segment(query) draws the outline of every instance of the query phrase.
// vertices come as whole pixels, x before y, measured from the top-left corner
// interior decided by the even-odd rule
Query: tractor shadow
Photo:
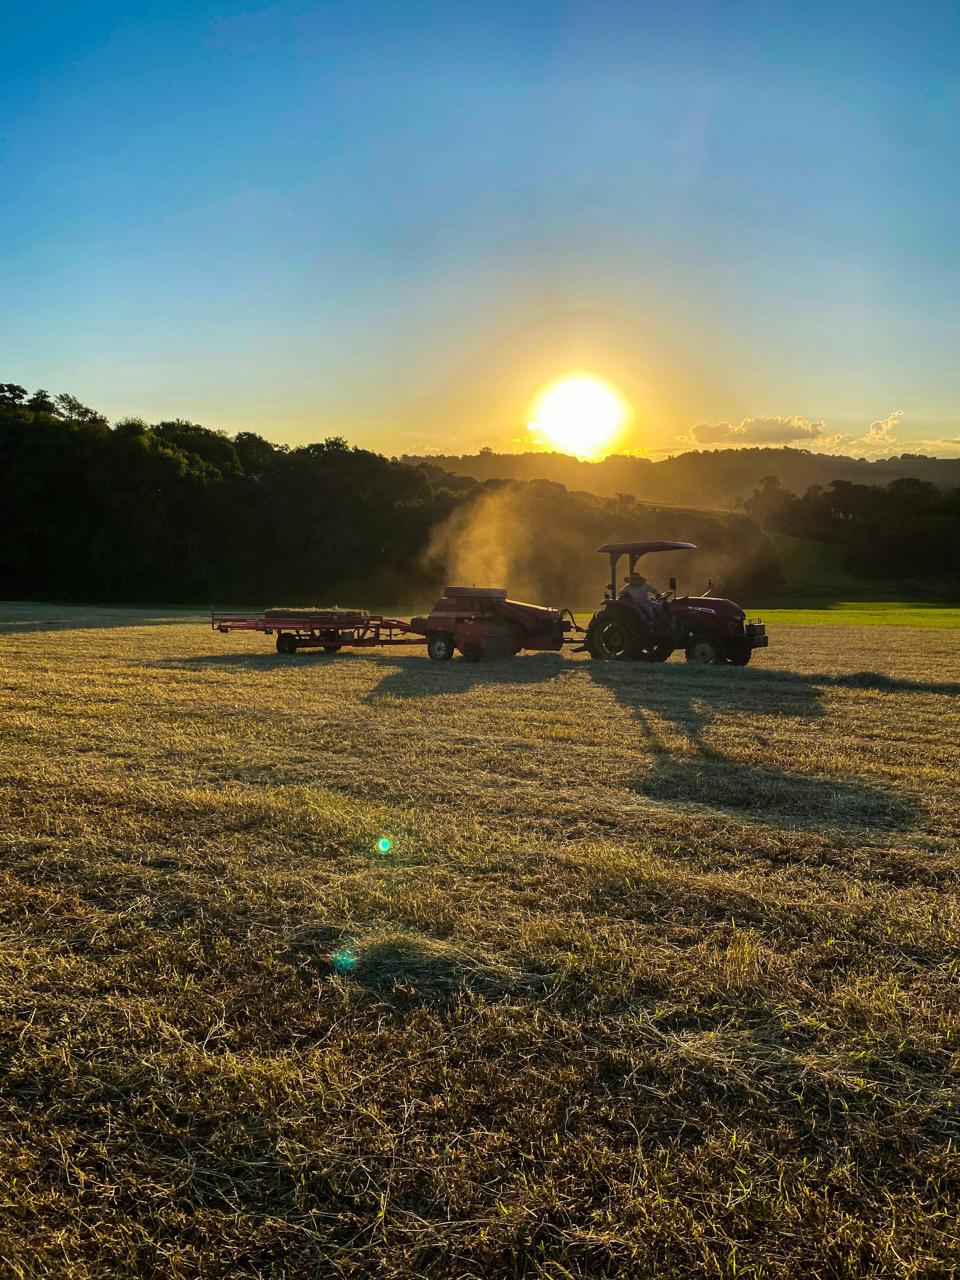
[[[907,797],[875,785],[765,765],[750,764],[719,751],[708,738],[709,728],[725,717],[741,717],[749,743],[762,750],[766,745],[766,732],[749,728],[759,718],[793,719],[801,736],[817,734],[819,722],[827,715],[822,695],[831,688],[954,695],[960,691],[958,682],[930,683],[891,678],[870,671],[845,675],[810,675],[754,669],[693,668],[675,663],[657,668],[590,663],[587,668],[592,680],[631,712],[651,756],[651,768],[631,785],[634,791],[660,802],[687,803],[723,811],[744,819],[795,827],[903,831],[916,824],[918,807]]]
[[[448,663],[423,662],[422,657],[377,655],[373,658],[389,669],[364,700],[373,705],[388,699],[415,699],[462,693],[478,689],[549,683],[564,675],[583,673],[631,713],[651,762],[649,770],[630,784],[630,791],[660,802],[689,804],[734,815],[742,820],[796,827],[904,831],[917,822],[917,806],[907,797],[876,785],[766,765],[753,764],[720,751],[711,740],[710,728],[732,715],[744,722],[744,734],[751,735],[750,723],[773,717],[795,721],[798,735],[812,734],[825,716],[824,694],[831,689],[850,689],[888,693],[960,694],[960,682],[919,682],[865,672],[842,675],[809,675],[760,669],[693,667],[687,664],[599,663],[555,653],[541,653],[487,663],[468,664],[456,659]],[[767,725],[750,740],[762,753]]]
[[[227,652],[161,659],[147,664],[159,668],[197,670],[214,669],[262,671],[285,670],[294,671],[305,664],[317,664],[323,666],[348,662],[367,661],[367,655],[361,652],[342,652],[335,654],[327,654],[321,649],[305,649],[293,655],[276,653],[273,649],[265,652]]]
[[[960,681],[914,681],[871,672],[808,675],[760,668],[694,667],[687,664],[601,663],[550,651],[473,664],[462,661],[432,662],[422,653],[394,651],[343,651],[334,655],[308,650],[291,656],[268,653],[221,653],[165,661],[157,665],[203,670],[213,668],[256,671],[295,670],[305,664],[373,663],[375,683],[362,700],[372,707],[396,700],[414,700],[539,684],[547,685],[561,677],[583,673],[631,714],[651,763],[648,771],[628,785],[633,792],[659,802],[689,804],[751,821],[814,829],[901,831],[914,826],[919,812],[913,799],[877,785],[744,761],[715,747],[710,729],[725,718],[738,717],[755,754],[762,756],[770,718],[794,721],[798,737],[814,735],[826,714],[824,695],[835,688],[892,694],[960,695]]]
[[[388,669],[372,691],[363,700],[374,705],[388,699],[413,699],[463,693],[482,687],[507,688],[512,686],[548,683],[572,668],[569,660],[560,653],[550,652],[525,655],[521,658],[509,658],[472,664],[458,657],[444,663],[424,660],[423,656],[374,654],[370,658]]]

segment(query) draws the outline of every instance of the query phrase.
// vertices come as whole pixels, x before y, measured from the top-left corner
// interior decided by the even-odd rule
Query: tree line
[[[0,545],[0,597],[14,599],[248,605],[340,603],[411,604],[427,600],[461,562],[462,539],[477,536],[473,512],[489,509],[489,494],[508,488],[512,533],[523,532],[504,564],[532,578],[538,563],[549,569],[541,580],[559,604],[580,604],[600,591],[605,568],[593,551],[598,542],[615,537],[662,537],[699,541],[705,548],[702,575],[720,572],[728,592],[770,593],[780,585],[780,572],[774,548],[747,515],[720,517],[641,504],[629,493],[609,499],[542,482],[516,483],[457,476],[427,461],[414,465],[351,446],[338,436],[296,448],[275,444],[252,432],[228,434],[183,420],[153,423],[130,417],[113,423],[74,397],[0,383],[0,497],[5,523]]]
[[[763,529],[835,544],[843,567],[866,577],[877,579],[912,579],[923,583],[938,579],[945,585],[960,586],[960,488],[945,489],[920,478],[899,478],[886,485],[865,485],[837,479],[827,486],[812,485],[801,496],[787,490],[776,476],[765,476],[743,508]]]
[[[612,497],[623,491],[656,504],[727,510],[739,509],[766,475],[776,475],[785,489],[801,494],[814,484],[825,487],[835,480],[845,480],[855,484],[877,486],[901,479],[925,479],[944,489],[960,486],[960,460],[907,454],[875,460],[829,455],[795,447],[744,447],[685,451],[657,461],[642,457],[613,455],[597,461],[586,461],[558,453],[499,454],[487,448],[474,455],[402,459],[413,464],[429,461],[449,472],[479,480],[553,480],[569,488]]]
[[[473,482],[405,466],[334,439],[291,449],[245,431],[232,437],[180,419],[152,424],[130,417],[110,426],[105,417],[69,396],[30,395],[15,383],[0,385],[0,494],[6,533],[0,545],[0,593],[7,598],[134,602],[283,601],[313,603],[312,590],[335,594],[361,583],[373,591],[384,590],[393,577],[414,588],[425,575],[417,561],[432,528],[477,487]]]

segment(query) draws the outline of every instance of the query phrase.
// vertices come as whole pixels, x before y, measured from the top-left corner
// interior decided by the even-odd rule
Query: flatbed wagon
[[[269,609],[255,613],[211,612],[211,629],[224,634],[234,631],[252,631],[276,636],[276,652],[291,654],[302,648],[320,648],[329,653],[337,652],[344,647],[375,647],[389,645],[423,645],[427,642],[426,625],[421,630],[414,622],[386,617],[363,610],[348,610]]]

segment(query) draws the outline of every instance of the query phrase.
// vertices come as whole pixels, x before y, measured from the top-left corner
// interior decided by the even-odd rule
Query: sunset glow
[[[572,373],[555,380],[542,391],[535,402],[529,428],[537,442],[562,452],[582,458],[603,457],[613,449],[621,436],[629,417],[629,407],[619,392],[605,380],[585,373]]]

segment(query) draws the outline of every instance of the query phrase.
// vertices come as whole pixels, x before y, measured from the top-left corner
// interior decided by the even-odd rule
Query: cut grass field
[[[13,1277],[617,1277],[943,1277],[957,1272],[960,793],[960,633],[946,628],[778,626],[757,665],[743,670],[614,664],[544,653],[495,664],[431,663],[414,650],[276,657],[263,638],[215,635],[199,621],[128,612],[0,606],[0,843],[0,971],[4,1104],[0,1120],[0,1271]]]

